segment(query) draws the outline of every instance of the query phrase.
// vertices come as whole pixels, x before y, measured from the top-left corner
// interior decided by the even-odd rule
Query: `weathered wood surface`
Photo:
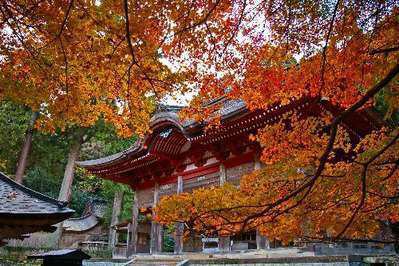
[[[137,194],[135,191],[134,196],[132,210],[132,219],[128,229],[127,253],[127,257],[131,256],[137,252],[137,236],[138,216],[138,201]]]
[[[23,178],[27,163],[28,156],[30,152],[32,143],[34,128],[35,123],[39,115],[39,112],[33,112],[32,115],[31,119],[25,134],[25,138],[23,147],[20,154],[15,176],[15,181],[21,184],[22,184]]]

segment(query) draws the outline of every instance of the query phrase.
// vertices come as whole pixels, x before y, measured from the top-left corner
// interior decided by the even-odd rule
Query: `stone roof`
[[[35,191],[15,182],[4,174],[0,172],[0,217],[3,215],[11,216],[9,215],[40,214],[68,214],[72,215],[74,211],[66,207],[67,202],[61,202]]]

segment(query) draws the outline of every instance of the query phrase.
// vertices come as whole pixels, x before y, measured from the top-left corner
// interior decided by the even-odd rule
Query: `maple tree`
[[[285,104],[305,98],[315,101],[327,101],[341,111],[334,113],[323,111],[304,118],[294,111],[281,117],[279,121],[260,130],[251,139],[260,143],[262,150],[261,159],[265,165],[262,169],[242,177],[239,188],[227,183],[220,187],[204,188],[188,193],[164,197],[156,208],[157,219],[161,224],[185,223],[188,228],[198,232],[211,234],[217,232],[221,235],[233,235],[239,232],[256,229],[270,238],[288,242],[300,239],[304,241],[340,241],[344,240],[373,241],[390,243],[398,241],[399,236],[381,233],[384,228],[397,226],[399,219],[399,154],[398,131],[399,15],[398,3],[387,1],[263,1],[257,5],[242,7],[242,16],[236,26],[251,38],[250,14],[262,14],[269,29],[268,36],[255,34],[251,43],[239,47],[240,51],[220,60],[220,64],[228,64],[231,71],[219,76],[209,75],[201,85],[199,95],[182,115],[200,120],[205,118],[215,110],[204,110],[203,102],[223,94],[229,97],[243,99],[250,110],[271,108],[276,104]],[[382,97],[384,105],[385,125],[354,144],[347,128],[341,125],[342,121],[352,113],[378,105]]]
[[[142,134],[148,130],[148,122],[156,101],[173,92],[184,93],[192,89],[199,92],[182,116],[202,120],[213,112],[203,108],[203,102],[222,95],[244,100],[250,110],[269,107],[276,103],[284,104],[307,96],[317,101],[327,100],[343,111],[338,114],[322,113],[304,120],[293,114],[284,118],[292,126],[288,131],[281,122],[264,128],[254,137],[263,147],[262,159],[267,167],[243,178],[239,189],[227,184],[223,187],[197,190],[191,194],[184,193],[162,200],[157,210],[158,220],[163,223],[184,222],[196,230],[217,231],[228,234],[257,227],[266,235],[288,241],[296,236],[318,239],[373,238],[383,222],[398,223],[398,171],[397,124],[389,124],[353,146],[340,122],[352,112],[374,105],[376,97],[384,97],[386,120],[396,115],[398,104],[398,7],[396,1],[266,1],[222,1],[110,1],[61,0],[9,1],[0,2],[0,98],[11,99],[42,113],[36,124],[39,129],[50,131],[78,127],[91,127],[101,118],[115,125],[121,135]],[[356,151],[353,160],[333,160],[337,150]],[[297,220],[297,216],[306,217],[307,227]]]
[[[192,30],[203,24],[203,17],[208,8],[215,6],[212,2],[156,1],[137,3],[128,0],[112,1],[59,0],[55,1],[33,0],[35,1],[1,1],[0,6],[0,99],[7,99],[28,107],[35,113],[40,114],[34,123],[36,128],[42,131],[53,133],[58,129],[76,138],[71,148],[59,199],[68,201],[73,177],[74,166],[87,129],[93,126],[101,119],[114,125],[121,136],[142,135],[148,130],[148,123],[155,106],[154,102],[163,98],[167,93],[175,91],[184,91],[188,89],[187,80],[194,78],[193,68],[184,65],[172,70],[165,58],[182,58],[188,50],[196,51],[196,56],[201,56],[204,45],[197,45],[208,36],[203,28],[192,34]],[[20,182],[29,149],[31,136],[27,134],[27,141],[22,153],[17,175]],[[224,21],[222,15],[232,4],[223,4],[217,11],[220,23]]]
[[[214,66],[218,55],[219,45],[211,47],[209,42],[217,43],[219,39],[234,39],[232,21],[237,19],[234,11],[235,3],[226,1],[148,1],[134,3],[128,0],[114,1],[59,0],[53,1],[33,0],[35,1],[3,1],[0,5],[0,51],[1,57],[0,98],[9,98],[42,113],[36,124],[38,128],[51,132],[59,128],[64,130],[72,126],[91,127],[100,117],[115,125],[121,135],[128,136],[134,133],[141,135],[148,130],[148,123],[155,101],[162,99],[166,94],[174,92],[186,92],[201,82],[206,69]],[[231,36],[225,35],[228,31],[232,32]],[[207,23],[212,16],[212,24]]]

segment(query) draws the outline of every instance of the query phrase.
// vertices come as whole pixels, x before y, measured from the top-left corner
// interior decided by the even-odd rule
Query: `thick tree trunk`
[[[25,140],[19,158],[16,171],[15,177],[15,181],[19,183],[23,183],[23,178],[27,163],[27,159],[30,151],[32,142],[34,127],[34,125],[39,115],[39,112],[33,112],[29,125],[25,134]]]
[[[117,233],[115,229],[112,227],[115,225],[119,222],[119,216],[121,212],[123,201],[124,192],[122,191],[116,191],[114,197],[112,214],[109,233],[108,245],[110,249],[114,248],[117,242]]]
[[[139,210],[138,203],[137,190],[136,192],[135,190],[134,195],[132,210],[132,219],[130,225],[129,223],[127,247],[126,257],[130,258],[133,255],[137,253],[137,238],[138,240],[137,234],[138,220]]]
[[[75,141],[71,146],[69,152],[67,164],[65,169],[63,181],[61,187],[59,194],[58,200],[63,201],[69,201],[70,199],[74,174],[75,164],[78,159],[80,151],[81,146],[83,142],[83,133],[79,132]]]
[[[75,164],[78,159],[80,151],[81,146],[83,142],[83,131],[78,131],[75,140],[71,146],[69,151],[67,164],[65,169],[64,176],[59,194],[58,199],[59,201],[63,201],[68,202],[71,196],[72,186],[74,176]],[[59,249],[61,246],[61,242],[63,231],[63,224],[62,222],[58,224],[56,233],[58,245]]]

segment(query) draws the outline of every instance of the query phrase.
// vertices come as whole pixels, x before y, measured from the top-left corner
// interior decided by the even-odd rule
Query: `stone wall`
[[[250,259],[246,258],[240,259],[241,258],[233,259],[226,258],[203,260],[190,260],[181,265],[190,265],[194,266],[205,265],[220,265],[229,266],[236,265],[269,266],[331,266],[357,266],[364,265],[363,261],[361,256],[314,256],[310,257],[292,257],[270,258],[256,258]]]

